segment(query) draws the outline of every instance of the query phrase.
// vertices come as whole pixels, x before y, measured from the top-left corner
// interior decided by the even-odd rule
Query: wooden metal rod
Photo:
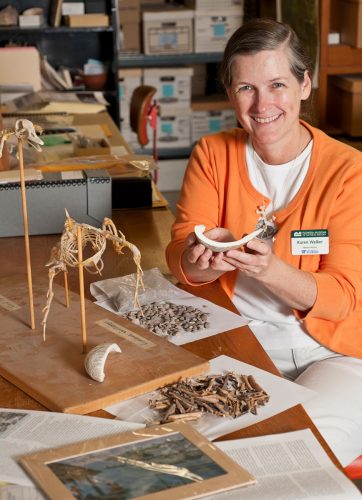
[[[77,227],[77,233],[78,255],[79,280],[80,296],[81,320],[82,330],[82,339],[83,353],[87,353],[86,323],[85,310],[84,285],[84,273],[82,261],[83,261],[82,246],[82,229],[79,224]]]
[[[64,271],[64,280],[65,294],[65,298],[66,306],[68,309],[69,305],[69,295],[68,278],[68,272],[66,271]]]
[[[23,151],[23,147],[21,139],[18,139],[18,155],[19,159],[20,181],[21,186],[22,206],[23,215],[24,233],[25,250],[28,287],[30,317],[31,329],[35,329],[34,303],[33,300],[32,277],[29,236],[28,223],[25,180],[24,170]]]

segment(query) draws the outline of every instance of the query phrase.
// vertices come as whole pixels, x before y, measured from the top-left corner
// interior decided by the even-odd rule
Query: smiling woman
[[[172,230],[172,240],[166,250],[169,267],[180,282],[197,285],[218,279],[252,330],[284,376],[321,391],[306,407],[307,411],[344,466],[362,453],[360,437],[362,430],[362,327],[362,235],[355,227],[362,227],[362,153],[335,140],[300,119],[301,103],[309,98],[311,91],[310,65],[296,34],[288,25],[265,19],[255,19],[239,28],[231,37],[225,49],[221,70],[221,78],[242,128],[234,129],[203,137],[195,147],[188,164]],[[263,227],[268,228],[237,249],[221,248],[223,242],[240,241],[243,236]],[[206,227],[201,239],[194,230],[201,226]],[[209,243],[209,239],[217,241],[216,252]],[[345,388],[337,392],[334,387],[337,382]],[[334,384],[330,384],[332,372],[337,376]]]

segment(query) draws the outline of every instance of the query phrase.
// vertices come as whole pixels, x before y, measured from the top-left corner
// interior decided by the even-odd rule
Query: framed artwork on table
[[[50,499],[66,499],[113,498],[118,500],[135,498],[151,500],[197,498],[252,484],[256,482],[253,476],[246,471],[190,426],[179,421],[170,425],[162,425],[82,442],[55,449],[45,450],[21,457],[20,463],[30,476]]]

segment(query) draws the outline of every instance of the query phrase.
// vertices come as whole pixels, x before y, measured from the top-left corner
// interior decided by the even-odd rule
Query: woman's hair
[[[301,84],[304,80],[304,76],[305,70],[308,70],[311,76],[311,63],[297,35],[289,25],[271,19],[261,18],[257,18],[246,23],[235,31],[229,40],[225,48],[223,58],[220,69],[221,80],[226,90],[230,88],[232,81],[232,75],[231,70],[235,57],[239,55],[253,55],[264,50],[274,50],[283,45],[287,48],[291,71]]]

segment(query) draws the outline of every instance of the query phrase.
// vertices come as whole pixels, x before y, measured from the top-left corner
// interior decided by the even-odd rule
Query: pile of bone
[[[218,416],[235,418],[247,413],[257,414],[257,406],[264,406],[269,400],[269,396],[255,380],[253,376],[239,375],[233,372],[229,372],[224,375],[212,375],[195,378],[188,378],[167,386],[159,390],[161,398],[149,401],[150,408],[160,411],[160,423],[171,422],[178,420],[195,420],[201,417],[203,413],[210,413]]]
[[[148,329],[159,336],[173,336],[181,332],[195,332],[209,327],[210,325],[207,320],[208,313],[203,312],[199,309],[189,306],[178,305],[170,302],[153,302],[146,305],[142,306],[142,310],[134,310],[124,315],[125,318]]]

